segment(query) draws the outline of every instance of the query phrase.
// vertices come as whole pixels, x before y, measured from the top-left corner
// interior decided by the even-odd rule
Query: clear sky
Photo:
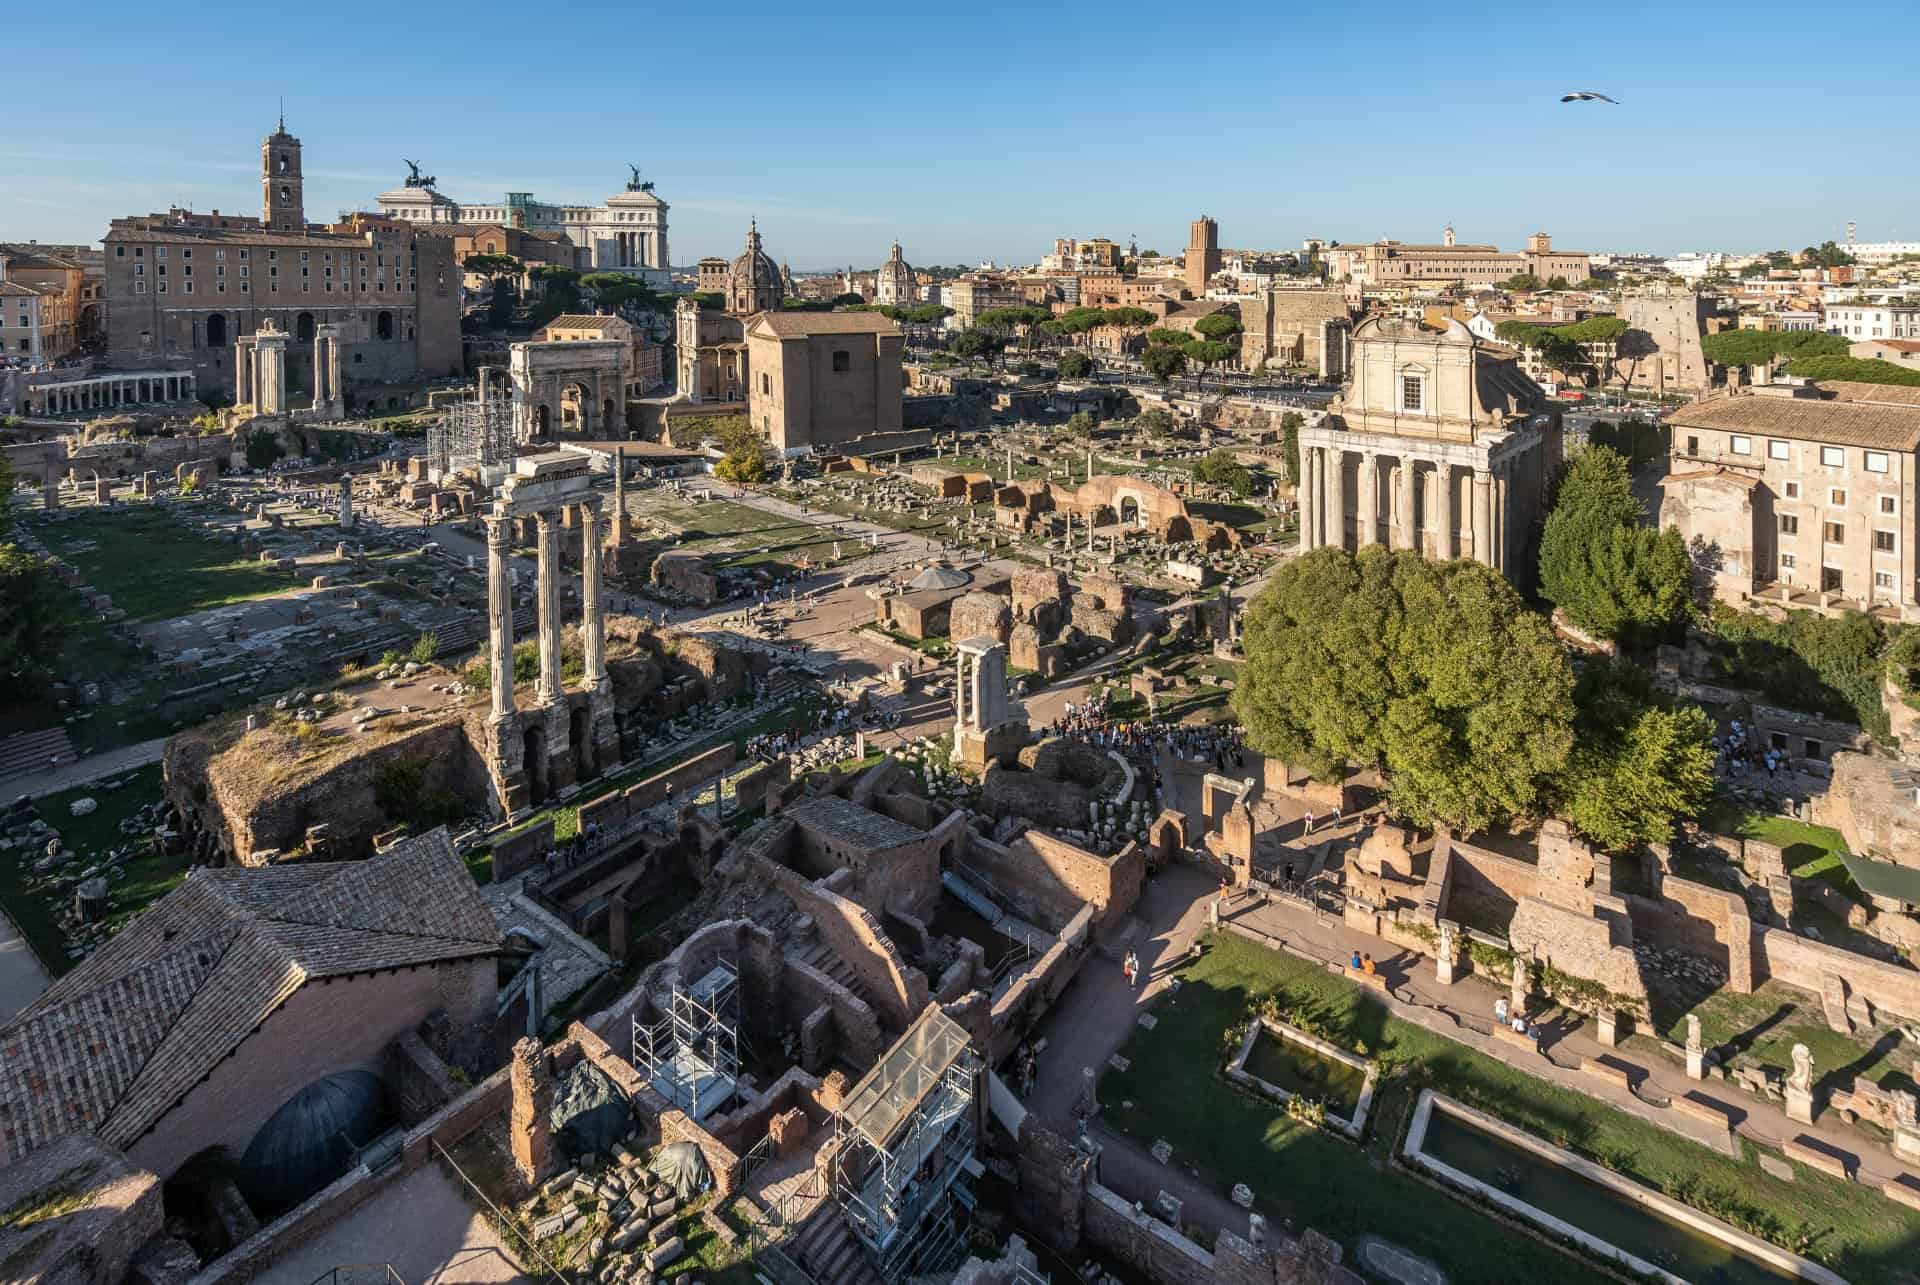
[[[878,263],[896,237],[913,263],[1034,261],[1056,236],[1103,236],[1177,253],[1193,216],[1214,215],[1226,247],[1291,248],[1302,238],[1435,240],[1450,220],[1463,240],[1513,247],[1538,228],[1568,248],[1599,250],[1767,249],[1841,238],[1851,217],[1862,240],[1920,237],[1920,181],[1910,74],[1920,47],[1920,4],[1849,6],[1844,32],[1801,3],[1625,0],[1605,6],[1374,1],[1366,4],[914,3],[502,4],[493,1],[259,6],[214,0],[193,24],[206,38],[182,47],[176,11],[139,0],[83,0],[80,11],[37,0],[8,15],[6,38],[49,78],[18,80],[0,134],[0,239],[97,241],[114,215],[185,206],[258,212],[258,150],[284,94],[288,129],[303,140],[309,218],[329,218],[399,184],[411,156],[455,199],[495,201],[508,188],[551,200],[593,202],[621,189],[632,160],[668,203],[674,263],[738,251],[749,215],[757,216],[768,250],[797,269]],[[1621,105],[1557,103],[1573,88],[1610,93]]]

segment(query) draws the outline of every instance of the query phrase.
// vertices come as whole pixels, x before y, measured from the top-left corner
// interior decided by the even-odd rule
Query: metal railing
[[[406,1285],[391,1264],[374,1264],[339,1265],[318,1277],[310,1285]]]

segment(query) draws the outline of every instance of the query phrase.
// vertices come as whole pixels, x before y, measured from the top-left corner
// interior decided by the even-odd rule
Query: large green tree
[[[1576,455],[1564,477],[1542,535],[1540,556],[1541,590],[1578,627],[1601,638],[1643,643],[1663,637],[1688,614],[1691,604],[1691,563],[1685,542],[1676,527],[1661,531],[1643,526],[1643,508],[1634,495],[1626,458],[1608,447],[1592,446]]]
[[[1343,763],[1381,770],[1393,810],[1418,825],[1446,824],[1466,833],[1542,808],[1551,778],[1564,766],[1572,744],[1573,678],[1565,655],[1542,616],[1528,609],[1502,575],[1471,561],[1436,562],[1376,545],[1354,553],[1326,546],[1285,564],[1248,608],[1244,640],[1247,663],[1231,701],[1254,747],[1328,777]]]
[[[1164,385],[1186,368],[1187,357],[1182,348],[1166,345],[1152,345],[1142,354],[1142,363],[1147,372]]]
[[[1282,417],[1279,424],[1282,452],[1282,459],[1288,483],[1298,486],[1301,474],[1299,432],[1305,424],[1304,416],[1298,411],[1287,411]]]
[[[1675,820],[1698,814],[1713,791],[1713,721],[1699,706],[1671,704],[1657,692],[1645,671],[1627,661],[1591,665],[1576,685],[1575,747],[1553,783],[1559,810],[1576,832],[1603,848],[1620,852],[1643,843],[1670,841]]]
[[[55,576],[51,562],[15,544],[0,545],[0,689],[24,694],[39,690],[50,677],[69,623],[65,591]]]

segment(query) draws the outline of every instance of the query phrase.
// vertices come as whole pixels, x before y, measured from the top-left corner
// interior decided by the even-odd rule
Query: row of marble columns
[[[1469,556],[1497,570],[1505,570],[1505,521],[1510,480],[1506,466],[1471,470],[1470,547],[1461,548],[1453,463],[1410,455],[1390,456],[1384,465],[1379,451],[1302,445],[1300,548],[1304,552],[1326,545],[1362,547],[1380,542],[1380,526],[1388,525],[1387,539],[1392,548],[1429,552],[1423,539],[1415,495],[1424,474],[1429,487],[1428,526],[1435,534],[1431,555],[1446,559]],[[1345,479],[1346,456],[1359,455],[1355,543],[1348,542]],[[1385,514],[1380,511],[1382,468],[1388,470],[1394,500]]]
[[[514,633],[510,567],[513,517],[495,514],[485,517],[489,562],[489,629],[491,680],[491,718],[497,722],[514,715],[513,680]],[[536,704],[547,708],[563,700],[561,629],[560,510],[535,512],[537,557],[538,651],[540,667],[536,688]],[[604,608],[602,600],[600,498],[594,495],[577,503],[578,519],[583,533],[582,576],[584,687],[597,692],[608,683],[604,654]]]
[[[28,391],[42,414],[72,413],[140,404],[192,400],[196,394],[196,376],[190,372],[114,375],[36,386]]]
[[[263,416],[281,416],[287,414],[287,356],[289,337],[285,332],[274,329],[263,329],[239,338],[235,345],[235,404],[253,406],[256,414]]]
[[[313,361],[314,371],[313,409],[315,414],[327,418],[343,418],[345,413],[344,397],[341,384],[340,331],[331,324],[317,327],[315,332]]]

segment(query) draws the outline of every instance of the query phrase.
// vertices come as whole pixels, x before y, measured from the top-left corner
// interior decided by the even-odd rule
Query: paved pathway
[[[365,1264],[390,1264],[405,1285],[478,1285],[482,1283],[527,1281],[506,1252],[503,1242],[464,1196],[458,1182],[438,1164],[430,1162],[328,1227],[254,1278],[257,1285],[311,1285],[336,1267]]]
[[[0,796],[10,799],[24,795],[36,798],[116,775],[161,761],[167,737],[158,737],[150,740],[66,762],[37,773],[15,777],[0,782]]]
[[[41,994],[50,983],[50,978],[32,949],[20,934],[13,922],[4,912],[0,912],[0,1025],[10,1021],[17,1013]]]

